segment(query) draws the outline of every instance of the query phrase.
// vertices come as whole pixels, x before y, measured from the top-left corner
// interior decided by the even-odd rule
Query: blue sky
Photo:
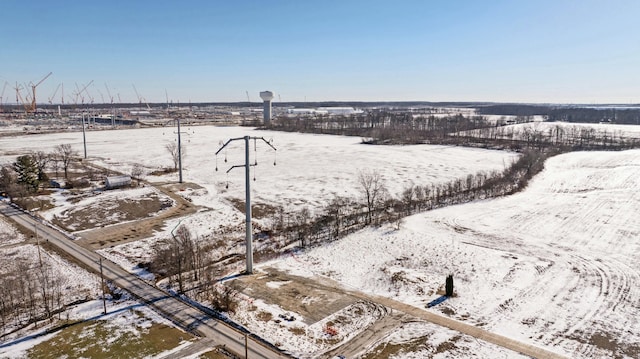
[[[97,102],[102,102],[100,91],[108,102],[105,82],[115,98],[118,93],[123,101],[138,102],[132,85],[149,102],[165,102],[165,89],[173,102],[246,101],[246,90],[253,101],[258,101],[258,91],[273,90],[282,101],[312,101],[335,100],[374,101],[385,100],[537,102],[570,103],[640,103],[640,1],[542,0],[532,1],[348,1],[277,1],[78,1],[4,0],[0,2],[0,90],[5,80],[12,84],[36,82],[50,71],[54,74],[38,88],[38,102],[46,102],[60,83],[64,83],[65,103],[72,102],[76,86],[95,81],[88,89]],[[15,102],[15,91],[7,86],[3,101]],[[53,103],[61,101],[59,90]]]

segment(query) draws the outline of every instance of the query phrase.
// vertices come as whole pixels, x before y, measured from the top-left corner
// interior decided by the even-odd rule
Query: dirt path
[[[404,322],[408,321],[410,317],[400,312],[395,311],[377,321],[364,331],[342,345],[327,352],[320,356],[319,359],[328,359],[333,358],[338,355],[342,355],[346,358],[354,358],[368,350],[372,344],[376,343],[394,329]]]
[[[194,213],[198,210],[198,208],[178,194],[171,188],[172,184],[158,185],[147,183],[148,186],[152,186],[175,201],[175,205],[153,217],[139,220],[134,222],[119,224],[83,232],[77,234],[81,239],[77,242],[86,248],[93,249],[100,249],[134,241],[152,236],[154,232],[162,230],[164,223],[167,219],[179,217]],[[181,184],[187,186],[190,184]]]
[[[330,358],[336,354],[344,355],[348,358],[354,357],[364,352],[404,321],[410,321],[416,318],[463,333],[484,341],[539,359],[558,359],[566,357],[547,349],[513,339],[421,308],[412,306],[389,298],[364,293],[348,288],[337,282],[325,277],[302,277],[283,272],[274,268],[264,267],[260,272],[250,276],[242,276],[230,281],[229,285],[251,297],[263,299],[265,302],[275,304],[287,310],[300,314],[307,325],[313,323],[343,308],[360,300],[376,304],[389,310],[392,314],[383,316],[363,332],[346,343],[323,354],[318,358]],[[313,308],[308,308],[303,304],[309,297],[314,299]],[[311,315],[312,309],[322,308],[322,313]],[[269,282],[282,284],[275,289],[269,286]]]
[[[353,290],[346,289],[339,283],[327,278],[314,277],[328,287],[341,288],[345,293],[363,300],[370,301],[404,313],[453,330],[460,332],[499,346],[539,359],[566,359],[567,357],[543,348],[516,340],[499,334],[493,333],[469,324],[450,318],[382,296],[372,295]]]

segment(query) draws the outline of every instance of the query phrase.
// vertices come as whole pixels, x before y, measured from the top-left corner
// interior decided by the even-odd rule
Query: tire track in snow
[[[582,284],[575,288],[587,288],[590,286],[594,286],[598,288],[598,293],[596,299],[588,303],[588,311],[579,317],[580,319],[566,328],[564,335],[569,336],[582,332],[598,330],[597,323],[617,312],[618,307],[622,305],[626,307],[629,304],[634,305],[631,295],[633,286],[630,276],[639,277],[637,271],[635,272],[627,266],[614,259],[609,259],[603,260],[596,258],[579,255],[572,255],[571,257],[584,271],[579,271]]]
[[[557,345],[567,340],[571,340],[570,346],[575,346],[575,336],[588,340],[591,334],[599,324],[615,312],[619,305],[634,307],[630,294],[635,291],[630,278],[630,273],[637,278],[639,273],[616,260],[585,254],[576,254],[574,249],[550,243],[546,247],[530,243],[516,242],[512,239],[479,232],[460,224],[457,218],[450,218],[440,223],[451,228],[460,233],[464,233],[467,237],[463,243],[515,254],[534,257],[550,264],[545,268],[534,264],[535,278],[528,286],[513,296],[507,298],[490,312],[483,315],[489,324],[517,319],[518,309],[531,302],[532,299],[544,297],[558,278],[571,279],[564,271],[575,266],[575,276],[554,293],[550,302],[546,304],[540,313],[541,318],[557,318],[568,317],[564,320],[555,325],[553,321],[546,331],[551,330],[555,333],[545,332],[541,334],[548,338],[547,343]],[[588,305],[570,305],[572,312],[567,314],[566,303],[573,303],[585,298],[589,298]],[[585,355],[595,350],[593,345],[579,345],[580,355]],[[597,213],[605,203],[601,202],[586,212]],[[587,230],[596,231],[595,236],[602,236],[597,225],[589,225]],[[595,297],[588,296],[590,287],[597,290]],[[583,216],[581,223],[593,217],[593,213]],[[629,325],[637,325],[637,321],[628,318]],[[560,268],[553,266],[557,261]],[[547,273],[551,268],[555,270],[551,273]]]

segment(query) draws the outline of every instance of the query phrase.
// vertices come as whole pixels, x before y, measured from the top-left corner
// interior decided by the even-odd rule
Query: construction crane
[[[115,108],[113,105],[114,101],[114,97],[111,95],[110,90],[106,82],[105,81],[104,85],[107,92],[108,97],[110,102],[112,113],[111,118],[112,126],[115,127]]]
[[[82,105],[84,105],[84,96],[82,96],[82,93],[86,91],[86,90],[93,82],[93,80],[90,81],[90,82],[81,89],[78,86],[76,82],[75,86],[76,85],[77,92],[76,93],[76,105],[77,103],[77,98],[80,97]],[[90,96],[87,91],[87,96],[88,94],[90,98]]]
[[[18,107],[21,103],[27,112],[28,112],[29,108],[28,104],[23,100],[22,96],[20,91],[23,89],[21,85],[16,82],[16,86],[14,88],[16,92],[16,103]]]
[[[135,86],[135,84],[132,84],[132,86],[137,97],[138,98],[140,107],[142,106],[142,98],[139,94]]]
[[[57,93],[60,87],[61,87],[61,83],[60,85],[59,83],[54,92],[48,99],[49,104],[52,104],[53,99]]]
[[[140,107],[142,107],[142,102],[144,101],[146,105],[147,109],[151,110],[151,109],[148,103],[146,103],[146,99],[144,97],[140,96],[134,84],[132,84],[133,87],[137,97],[138,97]]]
[[[37,111],[36,110],[36,88],[43,82],[51,75],[52,75],[52,72],[50,72],[36,84],[35,85],[31,83],[32,94],[30,110],[33,112]]]
[[[8,84],[9,83],[5,81],[3,87],[2,92],[0,94],[0,112],[3,112],[3,107],[4,103],[3,101],[5,91]]]
[[[111,104],[113,104],[114,100],[114,97],[111,95],[110,90],[106,82],[105,85],[104,83],[109,99]]]
[[[26,93],[22,99],[23,105],[24,107],[25,105],[25,109],[27,112],[30,111],[31,103],[31,95],[30,91],[26,91]],[[25,82],[21,88],[27,90],[31,85],[26,83]]]
[[[20,86],[16,81],[16,85],[17,86],[13,87],[16,92],[16,105],[19,106],[20,104],[19,99],[21,98],[20,91],[21,90]]]
[[[89,86],[88,84],[83,90],[86,94],[89,99],[91,105],[92,104],[94,103],[94,98],[90,93],[88,88]]]
[[[105,104],[106,103],[104,99],[104,97],[102,93],[99,89],[96,89],[98,92],[101,98],[102,104]]]
[[[73,83],[75,84],[76,91],[74,93],[73,91],[74,99],[74,104],[77,105],[78,103],[78,98],[81,97],[82,104],[83,102],[84,104],[84,100],[83,98],[80,94],[80,89],[77,83],[78,82]]]

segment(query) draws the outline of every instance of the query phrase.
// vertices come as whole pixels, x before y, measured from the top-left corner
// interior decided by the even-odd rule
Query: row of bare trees
[[[500,144],[504,147],[519,149],[533,148],[539,150],[554,148],[565,151],[576,150],[620,150],[640,147],[640,139],[626,136],[621,130],[611,130],[606,125],[601,128],[574,125],[570,126],[559,124],[548,126],[541,126],[537,124],[532,124],[519,127],[508,126],[502,127],[487,127],[454,135],[469,142],[482,142],[490,144]]]
[[[440,116],[415,116],[410,113],[399,113],[383,111],[375,111],[362,114],[343,116],[290,117],[281,117],[271,122],[270,129],[286,131],[321,133],[360,136],[373,143],[421,143],[427,140],[441,140],[449,137],[449,133],[471,130],[488,126],[486,120],[480,116],[467,117],[462,115]]]
[[[410,184],[394,196],[390,194],[383,178],[379,172],[371,171],[359,172],[358,182],[361,199],[357,200],[335,196],[319,215],[312,217],[308,208],[304,208],[296,212],[286,212],[281,208],[275,213],[270,234],[280,238],[281,247],[297,241],[302,248],[312,244],[334,240],[370,225],[393,222],[414,213],[460,203],[512,194],[525,187],[533,176],[542,170],[547,155],[538,151],[527,151],[503,171],[479,172],[441,184]]]
[[[169,288],[177,285],[178,293],[182,295],[188,293],[190,297],[200,302],[207,303],[217,310],[227,312],[234,312],[237,306],[237,291],[230,287],[219,285],[217,275],[221,273],[212,265],[226,255],[221,247],[217,249],[210,243],[202,245],[207,242],[194,237],[185,225],[181,225],[175,229],[172,237],[158,242],[154,245],[151,261],[147,268],[160,278],[167,278]]]
[[[186,282],[197,282],[201,274],[201,270],[204,266],[203,250],[199,247],[199,243],[192,235],[188,228],[181,224],[175,231],[171,238],[160,241],[154,246],[154,252],[153,259],[150,270],[162,277],[168,278],[170,287],[174,282],[178,284],[179,293],[184,293],[186,288]]]
[[[8,262],[0,278],[0,288],[3,288],[3,292],[0,296],[0,328],[3,336],[33,323],[50,318],[64,310],[64,290],[62,278],[54,272],[49,264],[41,262],[34,266],[22,261]]]
[[[576,106],[540,105],[512,104],[495,104],[477,107],[477,111],[481,114],[525,116],[541,115],[550,121],[555,121],[589,123],[597,123],[605,121],[617,124],[640,124],[640,108],[635,107],[595,106],[582,107]]]

